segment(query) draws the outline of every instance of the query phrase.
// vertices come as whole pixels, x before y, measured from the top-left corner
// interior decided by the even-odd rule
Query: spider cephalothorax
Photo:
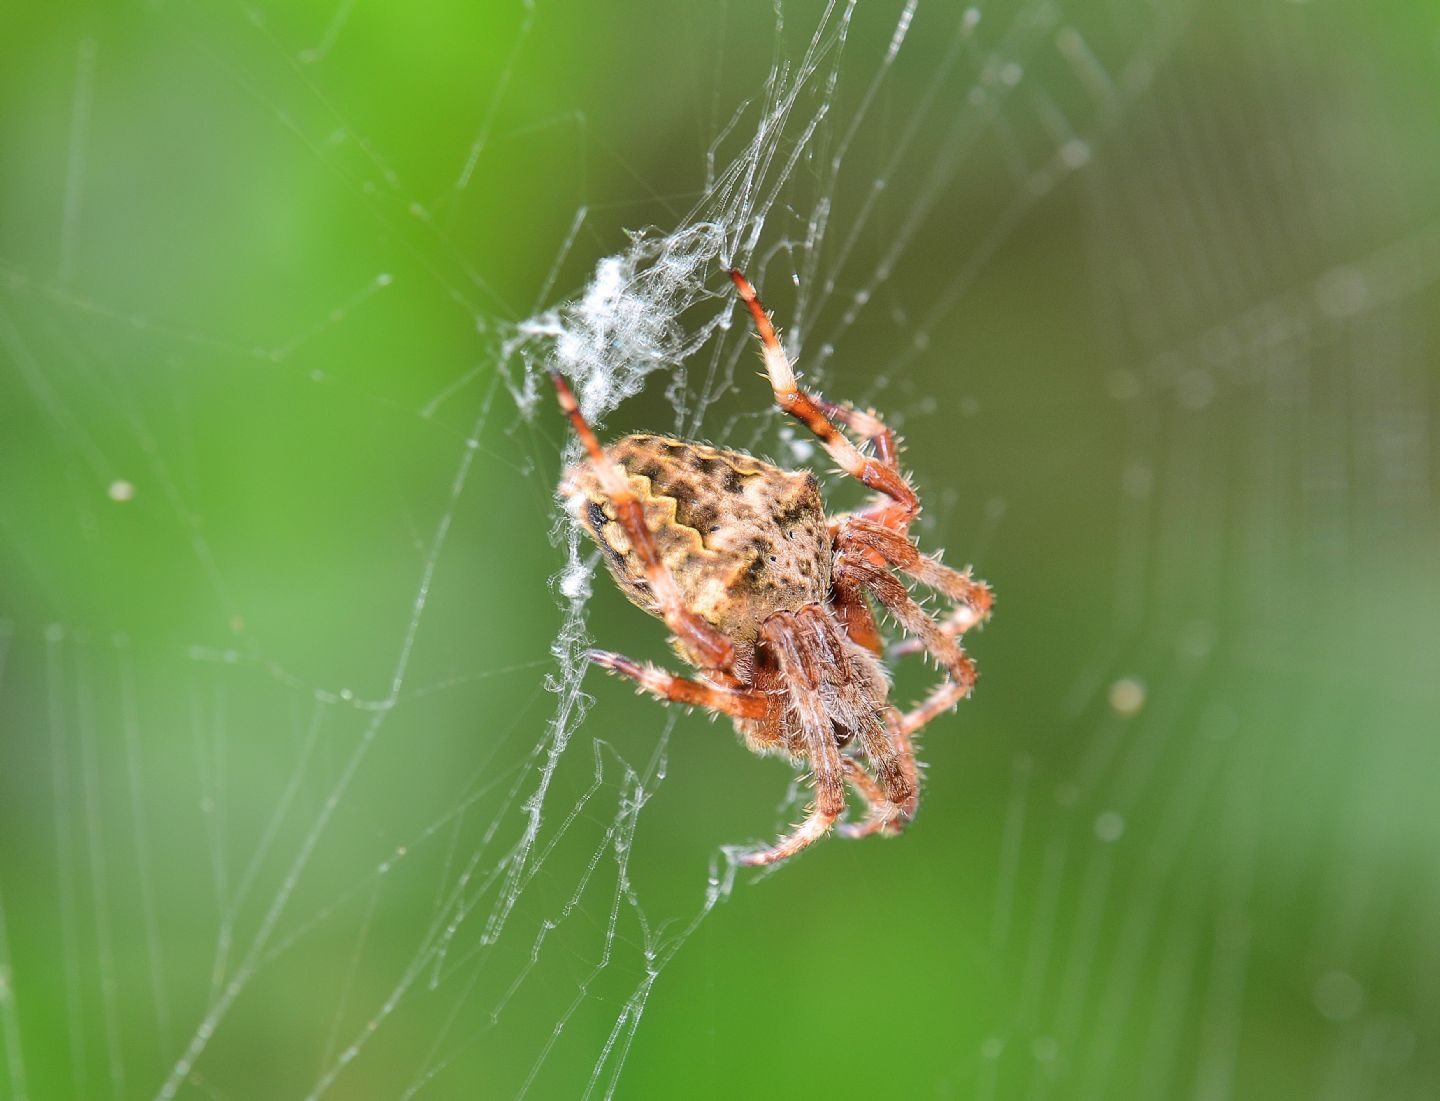
[[[847,783],[866,802],[865,819],[841,828],[849,836],[897,832],[914,816],[918,801],[918,773],[910,737],[971,692],[976,674],[957,637],[990,613],[989,587],[919,551],[905,533],[919,510],[919,500],[898,468],[893,434],[873,415],[819,401],[802,391],[754,290],[738,272],[730,273],[761,335],[766,367],[778,404],[809,428],[842,469],[878,493],[872,504],[854,513],[827,518],[814,474],[783,470],[748,455],[652,435],[631,435],[602,450],[561,376],[553,375],[562,406],[589,455],[566,473],[560,489],[577,523],[596,541],[616,582],[633,603],[667,622],[677,654],[701,673],[691,681],[613,653],[593,650],[589,657],[659,697],[729,714],[752,750],[778,751],[808,763],[816,795],[805,822],[771,848],[745,855],[747,863],[766,864],[791,856],[827,832],[844,810]],[[915,638],[916,646],[935,657],[948,676],[919,706],[904,714],[891,705],[872,599]],[[954,601],[953,611],[937,622],[918,605],[892,570],[899,570]],[[837,422],[871,445],[869,457],[836,427]]]

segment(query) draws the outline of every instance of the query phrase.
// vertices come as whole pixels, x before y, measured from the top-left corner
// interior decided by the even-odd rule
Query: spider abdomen
[[[809,471],[787,471],[743,453],[654,435],[630,435],[607,447],[605,456],[622,467],[642,508],[659,557],[679,585],[687,606],[739,643],[754,643],[762,622],[772,613],[826,600],[829,592],[832,550],[818,483]],[[608,568],[627,598],[652,614],[659,614],[642,565],[610,501],[586,462],[569,469],[560,489],[577,521],[604,551]]]

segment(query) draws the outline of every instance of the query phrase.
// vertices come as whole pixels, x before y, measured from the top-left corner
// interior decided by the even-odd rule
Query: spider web
[[[1432,853],[1437,586],[1434,324],[1440,257],[1430,17],[1377,18],[1338,6],[892,2],[650,7],[619,26],[575,4],[403,17],[346,0],[323,12],[250,4],[28,17],[29,60],[1,79],[18,111],[0,129],[15,170],[0,202],[0,348],[9,459],[0,473],[0,1083],[23,1097],[577,1097],[836,1093],[1000,1097],[1432,1096],[1440,1073],[1440,880]],[[804,464],[816,450],[772,411],[724,270],[734,264],[758,285],[809,385],[881,410],[904,435],[926,508],[917,538],[996,583],[996,624],[973,640],[982,689],[926,739],[926,806],[903,842],[828,843],[772,872],[736,871],[727,847],[776,837],[806,800],[781,766],[745,755],[724,726],[653,705],[586,669],[591,642],[672,665],[659,628],[622,601],[557,510],[552,486],[574,452],[543,379],[557,365],[607,434],[655,428]],[[919,664],[897,670],[897,697],[915,698],[935,673]],[[859,500],[843,479],[826,476],[832,506]]]

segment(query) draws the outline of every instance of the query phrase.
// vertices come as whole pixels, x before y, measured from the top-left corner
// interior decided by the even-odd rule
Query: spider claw
[[[647,688],[645,681],[646,668],[639,663],[618,653],[597,649],[587,649],[585,653],[585,657],[611,674],[627,678],[634,682],[637,695],[645,695]]]

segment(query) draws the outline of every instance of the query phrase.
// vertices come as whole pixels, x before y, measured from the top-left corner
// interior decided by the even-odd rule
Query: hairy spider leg
[[[638,691],[647,692],[667,702],[677,702],[722,713],[733,718],[762,719],[770,714],[771,705],[769,696],[760,691],[729,688],[703,683],[677,676],[650,664],[638,662],[614,652],[593,649],[586,652],[589,660],[603,668],[635,681]]]
[[[946,713],[968,695],[973,688],[973,684],[967,685],[951,680],[946,680],[936,687],[926,699],[899,717],[899,731],[907,737],[921,729],[930,722]]]
[[[971,627],[989,619],[993,605],[993,595],[988,585],[972,578],[968,571],[955,570],[922,553],[909,539],[881,525],[860,517],[849,517],[843,522],[837,535],[837,547],[860,547],[870,555],[878,555],[887,562],[954,601],[957,606],[941,621],[932,625],[963,655],[955,639]],[[899,722],[900,731],[907,736],[946,712],[969,693],[973,686],[974,670],[970,664],[968,680],[956,677],[938,686],[927,699],[902,717]],[[911,632],[914,637],[891,648],[891,656],[927,650],[944,662],[944,655],[936,651],[919,632]]]
[[[842,757],[842,766],[852,787],[867,805],[867,816],[860,821],[839,824],[835,828],[837,835],[849,839],[858,839],[880,832],[892,835],[898,834],[907,820],[905,816],[896,815],[893,807],[878,783],[857,761],[849,757]]]
[[[943,594],[960,607],[945,617],[946,633],[953,636],[989,619],[993,606],[993,594],[987,583],[975,580],[968,570],[957,570],[924,553],[907,537],[863,516],[854,515],[842,519],[836,533],[837,543],[873,551],[886,562],[930,588]]]
[[[855,589],[835,584],[832,577],[832,590],[830,604],[832,615],[853,642],[878,656],[885,655],[885,647],[872,611],[862,593]],[[838,525],[831,529],[832,541],[838,531]]]
[[[990,618],[993,605],[993,594],[986,583],[973,579],[969,572],[954,569],[921,552],[910,540],[861,515],[843,518],[834,534],[838,544],[861,547],[951,599],[957,605],[937,624],[942,633],[953,639]],[[898,641],[889,648],[887,655],[893,658],[926,651],[925,644],[916,637]],[[948,709],[948,705],[923,720],[920,725]]]
[[[822,411],[834,422],[854,432],[873,446],[877,458],[886,465],[899,469],[894,433],[873,410],[863,412],[850,405],[835,403],[818,396],[816,401]]]
[[[845,767],[822,699],[820,674],[827,654],[815,645],[814,634],[797,623],[797,614],[780,610],[767,618],[761,629],[761,641],[776,658],[803,738],[803,752],[808,760],[815,794],[805,820],[769,849],[746,853],[739,860],[748,865],[766,865],[792,856],[825,835],[845,808]]]
[[[729,671],[735,664],[734,646],[725,635],[685,605],[680,588],[659,557],[652,535],[645,522],[643,507],[631,489],[626,475],[617,464],[609,460],[583,415],[564,377],[557,370],[551,373],[561,407],[587,451],[590,464],[601,487],[615,508],[617,518],[646,570],[646,577],[665,623],[695,657],[698,665],[710,669]]]
[[[878,459],[901,474],[894,433],[873,410],[861,411],[849,405],[839,404],[817,397],[817,404],[829,418],[871,444]],[[854,514],[901,532],[907,532],[919,506],[912,509],[883,495]]]
[[[895,466],[879,458],[866,457],[828,418],[817,400],[799,388],[793,370],[770,320],[753,287],[738,270],[731,270],[730,275],[751,315],[763,346],[763,359],[777,404],[807,427],[844,472],[893,501],[885,507],[888,515],[893,515],[895,524],[907,525],[919,511],[918,497]]]
[[[962,604],[955,608],[939,622],[940,630],[950,637],[959,638],[989,616],[982,616],[972,607]],[[908,638],[897,641],[886,649],[885,657],[893,659],[924,652],[924,648],[918,639]]]
[[[883,814],[888,817],[913,817],[918,803],[918,775],[913,757],[897,747],[885,713],[875,713],[857,688],[864,680],[862,671],[856,667],[854,651],[842,636],[834,617],[818,608],[805,608],[796,614],[796,619],[812,630],[817,650],[824,653],[826,666],[836,671],[825,676],[831,690],[843,698],[851,715],[858,719],[854,732],[861,749],[874,771],[874,777],[883,795]],[[848,591],[843,583],[837,587],[840,594]]]
[[[850,584],[870,591],[895,618],[906,632],[919,638],[925,649],[937,659],[949,674],[949,679],[936,687],[922,704],[903,717],[898,724],[898,731],[906,737],[971,693],[976,679],[975,665],[957,641],[943,632],[940,627],[909,594],[903,583],[886,569],[870,562],[865,547],[851,546],[842,549],[836,558],[834,574],[842,584]]]
[[[924,653],[924,643],[917,639],[900,639],[886,646],[880,636],[880,628],[863,594],[846,589],[836,589],[831,601],[831,610],[852,640],[874,654],[888,659],[905,658],[913,653]],[[953,639],[958,639],[968,630],[989,618],[989,608],[983,614],[969,604],[958,604],[940,621],[940,629]],[[838,521],[831,533],[831,538],[836,538],[842,525]]]

